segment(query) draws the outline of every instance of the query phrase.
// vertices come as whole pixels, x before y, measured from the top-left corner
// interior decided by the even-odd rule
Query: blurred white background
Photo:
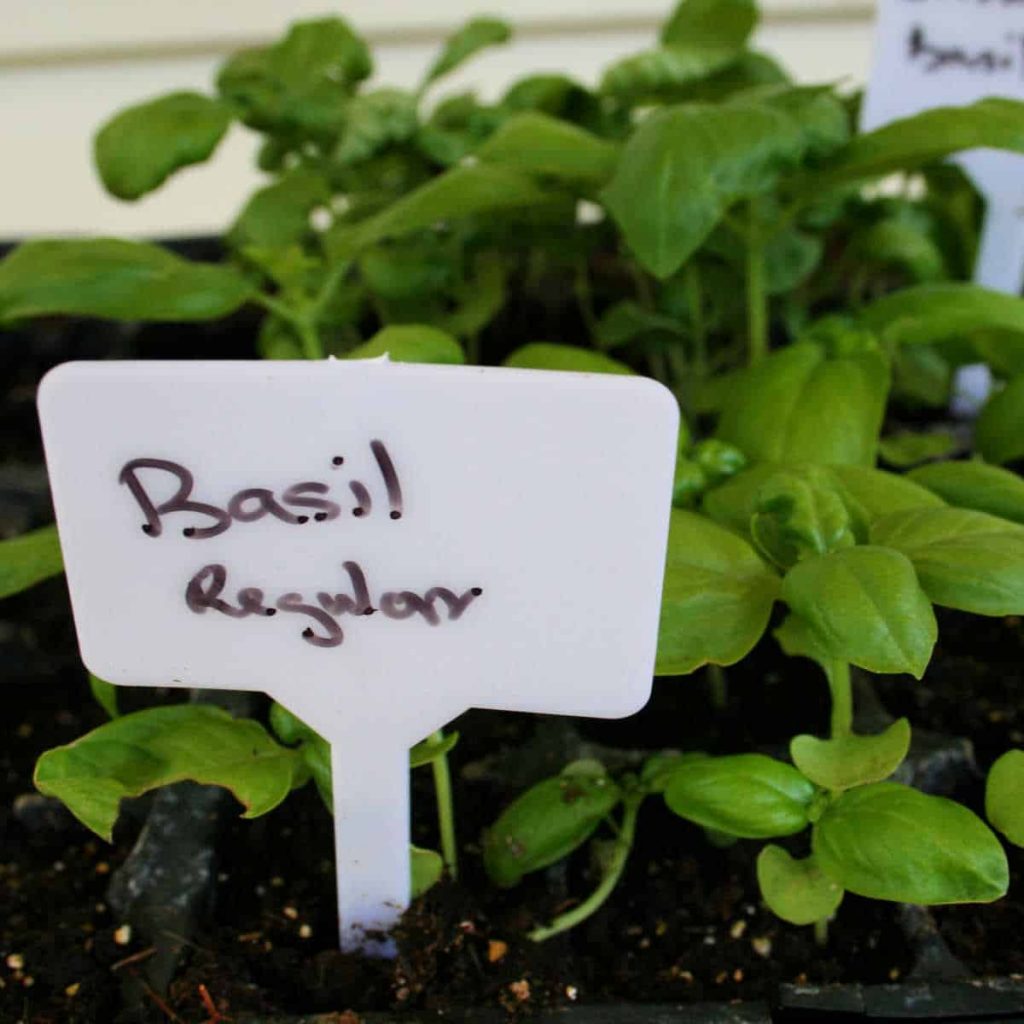
[[[184,171],[155,194],[131,205],[107,197],[98,185],[91,166],[91,138],[95,128],[119,108],[174,89],[208,90],[217,64],[232,50],[272,41],[293,19],[339,12],[369,39],[375,53],[377,81],[400,86],[415,84],[444,34],[474,14],[498,14],[513,23],[516,33],[512,44],[486,52],[444,83],[440,93],[475,87],[492,98],[518,75],[559,70],[590,84],[612,60],[651,45],[674,0],[339,0],[51,0],[2,0],[3,28],[0,32],[0,241],[44,234],[111,234],[142,237],[174,237],[221,232],[259,175],[251,166],[252,138],[243,128],[234,130],[209,165]],[[864,83],[870,62],[872,0],[762,0],[764,15],[756,44],[784,62],[801,81]]]

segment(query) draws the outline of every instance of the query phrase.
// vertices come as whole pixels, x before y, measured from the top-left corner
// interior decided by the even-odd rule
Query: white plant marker
[[[332,742],[341,947],[388,955],[391,946],[379,934],[393,925],[409,897],[408,748],[470,707],[606,717],[624,716],[644,706],[651,690],[678,424],[678,407],[667,389],[644,378],[356,361],[331,362],[72,363],[53,370],[40,386],[39,407],[60,536],[82,657],[91,672],[115,684],[265,690]]]
[[[860,121],[865,131],[934,107],[964,105],[989,96],[1024,99],[1024,5],[1018,0],[879,0],[873,66]],[[1024,156],[1000,151],[975,149],[956,158],[986,200],[986,212],[974,276],[975,282],[993,290],[1019,295],[1024,284]],[[954,411],[965,414],[976,413],[991,391],[991,374],[982,364],[961,368],[954,386]]]

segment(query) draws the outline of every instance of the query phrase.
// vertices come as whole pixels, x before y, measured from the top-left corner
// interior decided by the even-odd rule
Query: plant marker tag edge
[[[602,717],[624,717],[646,704],[652,684],[679,415],[672,393],[647,378],[491,368],[332,360],[320,362],[120,362],[63,364],[44,377],[37,401],[81,656],[92,673],[117,684],[266,691],[331,742],[341,948],[391,956],[390,930],[409,899],[409,747],[471,707]]]

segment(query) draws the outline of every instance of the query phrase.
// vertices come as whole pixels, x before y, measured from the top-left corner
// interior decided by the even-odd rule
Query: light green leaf
[[[800,562],[789,571],[782,582],[782,599],[813,628],[816,638],[834,659],[847,661],[870,671],[884,673],[909,673],[921,679],[937,638],[937,626],[931,604],[918,582],[913,565],[903,554],[886,548],[863,546],[836,551]]]
[[[536,342],[521,347],[508,356],[503,365],[514,368],[628,375],[634,372],[630,367],[602,353],[574,346],[550,343]]]
[[[411,890],[411,895],[413,899],[417,898],[422,895],[440,880],[443,874],[444,866],[442,857],[435,851],[421,848],[414,846],[410,846]]]
[[[805,186],[815,190],[834,187],[843,183],[887,175],[899,171],[910,170],[952,154],[980,147],[1024,153],[1024,103],[1011,99],[987,98],[966,106],[936,108],[893,122],[873,131],[857,136],[846,148],[814,174]]]
[[[999,332],[998,345],[1024,351],[1024,299],[962,282],[920,285],[894,292],[876,301],[861,311],[860,320],[878,335],[901,345],[935,344],[968,336],[975,332]]]
[[[119,113],[102,127],[95,138],[94,157],[98,172],[107,191],[120,199],[134,200],[156,189],[178,169],[203,162],[211,156],[225,134],[231,121],[231,110],[219,101],[194,92],[176,92],[129,108]]]
[[[696,45],[727,45],[739,50],[743,48],[756,27],[759,19],[757,5],[753,0],[681,0],[661,30],[660,40],[663,45],[679,44]]]
[[[424,80],[425,86],[448,74],[482,49],[492,46],[506,43],[511,37],[512,33],[507,23],[499,19],[488,17],[479,17],[471,20],[448,39],[442,51],[428,72]]]
[[[838,908],[844,896],[843,888],[823,873],[813,855],[800,860],[794,859],[781,847],[771,844],[763,849],[757,858],[757,877],[763,899],[773,913],[783,920],[796,925],[809,925],[829,918]]]
[[[830,358],[822,345],[801,342],[784,349],[746,370],[726,397],[716,436],[735,444],[753,460],[780,462],[813,462],[831,464],[852,464],[870,467],[874,463],[889,385],[889,368],[882,352],[867,348]]]
[[[882,439],[879,443],[879,453],[884,460],[891,465],[901,468],[908,467],[947,456],[956,450],[958,443],[957,438],[951,432],[939,430],[924,432],[903,431]]]
[[[56,527],[52,525],[0,542],[0,599],[16,594],[63,572],[63,562]]]
[[[249,245],[277,249],[302,242],[311,231],[310,214],[318,206],[326,204],[331,196],[328,184],[322,176],[310,170],[298,169],[284,176],[273,184],[259,190],[251,197],[228,232],[227,241],[237,251]]]
[[[908,473],[908,478],[917,484],[928,489],[952,505],[982,511],[1024,525],[1024,481],[1013,472],[976,461],[938,463],[918,468]]]
[[[245,817],[254,818],[274,809],[297,783],[308,777],[298,754],[277,744],[256,721],[233,718],[221,709],[205,705],[187,704],[152,708],[121,717],[98,728],[70,744],[49,750],[40,757],[35,770],[35,784],[42,793],[59,798],[78,820],[109,842],[122,800],[184,779],[228,788],[246,809]]]
[[[869,898],[925,905],[992,901],[1004,895],[1009,883],[1007,859],[998,840],[979,818],[960,804],[893,783],[881,782],[847,791],[827,807],[813,831],[813,851],[823,871],[847,890]]]
[[[975,444],[981,455],[990,462],[1002,464],[1024,457],[1024,374],[1015,378],[1002,390],[993,395],[982,410],[975,425]]]
[[[465,363],[465,355],[457,340],[445,332],[429,325],[393,325],[380,330],[368,341],[344,354],[347,359],[364,359],[377,358],[386,354],[394,362],[426,363],[460,365]]]
[[[794,834],[809,825],[808,812],[815,795],[815,787],[793,767],[760,754],[742,754],[729,756],[696,759],[678,767],[672,774],[665,791],[665,802],[674,813],[703,827],[743,838],[770,838]]]
[[[659,631],[656,675],[685,675],[706,664],[731,665],[746,656],[765,632],[780,581],[745,540],[701,515],[676,508],[672,511]]]
[[[228,315],[250,299],[254,290],[241,274],[227,266],[189,262],[158,246],[114,239],[37,240],[22,244],[0,263],[0,323],[41,316],[69,315],[126,320],[188,321],[216,319]]]
[[[737,201],[770,191],[782,171],[796,165],[806,149],[798,121],[767,103],[737,102],[719,105],[691,104],[661,109],[646,119],[627,142],[612,180],[601,195],[605,205],[622,230],[626,240],[644,266],[662,279],[671,276],[703,243],[729,207]]]
[[[944,504],[941,498],[904,476],[863,466],[842,465],[830,467],[829,471],[838,480],[852,514],[862,522],[864,531],[862,539],[867,537],[866,530],[875,520],[888,514],[905,509],[928,507],[940,507]]]
[[[907,719],[900,718],[879,735],[845,735],[827,741],[808,735],[795,736],[790,745],[791,758],[798,769],[814,783],[826,789],[837,791],[884,780],[894,772],[906,757],[911,742],[911,730]]]
[[[923,590],[935,604],[979,614],[997,616],[1024,613],[1024,526],[970,509],[940,508],[908,510],[895,513],[874,523],[871,529],[871,542],[902,552],[912,562]]]
[[[99,678],[92,673],[88,673],[90,689],[92,695],[97,704],[106,712],[109,718],[114,719],[120,717],[118,705],[118,694],[116,686]]]
[[[1024,750],[1011,750],[1000,757],[992,766],[987,780],[985,806],[986,814],[990,822],[1015,845],[1024,847]]]
[[[815,661],[828,675],[835,660],[831,652],[807,621],[797,614],[790,612],[780,626],[773,631],[773,635],[784,653],[789,657],[805,657]]]
[[[524,112],[509,119],[474,153],[481,162],[503,165],[523,172],[573,181],[602,184],[610,177],[619,156],[618,147],[570,123],[540,112]]]
[[[410,768],[414,768],[424,766],[448,754],[457,744],[459,740],[459,734],[456,730],[448,733],[429,737],[410,749]]]
[[[557,194],[546,191],[530,177],[514,170],[491,164],[454,167],[405,195],[380,213],[358,224],[341,224],[327,232],[324,242],[332,263],[350,259],[362,249],[386,238],[401,236],[449,222],[519,208],[547,205]]]
[[[484,866],[490,879],[498,886],[506,888],[516,885],[525,874],[541,869],[562,859],[586,842],[621,799],[621,791],[607,775],[586,772],[565,774],[545,780],[528,789],[506,808],[484,836],[483,849]]]

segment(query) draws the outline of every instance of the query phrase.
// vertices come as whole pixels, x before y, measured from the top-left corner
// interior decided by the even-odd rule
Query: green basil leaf
[[[367,46],[341,18],[329,17],[294,23],[284,38],[268,47],[245,50],[236,54],[221,68],[217,80],[218,91],[237,111],[244,123],[259,130],[286,134],[297,132],[319,136],[336,132],[344,122],[352,87],[371,73],[372,63]]]
[[[225,134],[231,121],[230,109],[219,101],[194,92],[176,92],[129,108],[116,115],[102,127],[95,138],[94,157],[99,176],[108,192],[121,199],[134,200],[158,188],[178,169],[203,162],[211,156]]]
[[[789,657],[806,657],[816,662],[826,673],[830,672],[834,662],[834,657],[810,624],[799,615],[790,612],[781,625],[773,631],[773,635],[783,652]]]
[[[845,463],[871,467],[874,463],[889,385],[889,369],[883,353],[870,349],[830,358],[822,345],[802,342],[788,347],[747,369],[727,396],[718,425],[717,436],[736,445],[755,461]]]
[[[837,910],[844,896],[844,889],[821,871],[814,855],[797,861],[781,847],[769,844],[760,853],[757,860],[757,877],[762,897],[772,912],[781,919],[795,925],[809,925],[828,918]]]
[[[823,648],[835,659],[846,661],[870,671],[884,673],[908,673],[921,679],[937,638],[937,625],[930,601],[920,586],[912,563],[901,553],[883,547],[862,546],[836,551],[800,562],[787,573],[782,582],[782,596],[786,603],[809,624]]]
[[[616,146],[570,123],[540,112],[525,112],[514,116],[503,123],[493,135],[476,150],[475,155],[480,161],[507,166],[523,172],[573,181],[601,184],[609,178],[617,162],[619,151]]]
[[[158,246],[114,239],[36,240],[20,245],[0,263],[0,323],[41,316],[67,315],[126,320],[187,321],[216,319],[228,315],[251,298],[254,289],[239,272],[227,266],[189,262]]]
[[[16,594],[63,572],[63,561],[56,527],[52,525],[0,542],[0,599]]]
[[[1009,884],[1007,858],[998,840],[979,818],[960,804],[893,783],[881,782],[847,791],[827,807],[813,830],[813,851],[823,871],[849,891],[870,898],[925,905],[992,901],[1004,895]]]
[[[1024,613],[1024,526],[970,509],[940,508],[908,510],[878,520],[871,528],[871,542],[902,552],[912,562],[924,592],[936,604],[978,614],[997,616]]]
[[[903,431],[882,439],[879,443],[879,453],[884,460],[891,465],[902,468],[945,457],[953,453],[958,445],[957,438],[950,431],[940,431],[922,432]]]
[[[422,895],[434,885],[441,880],[444,869],[443,859],[436,851],[419,848],[414,845],[410,847],[411,895],[413,899],[417,898]]]
[[[896,770],[906,757],[911,742],[911,730],[907,720],[902,717],[878,735],[847,735],[828,740],[824,740],[808,735],[797,736],[790,743],[791,758],[798,769],[814,783],[826,789],[837,791],[884,780]]]
[[[903,476],[863,466],[840,465],[830,467],[830,471],[839,483],[852,514],[862,522],[865,532],[862,539],[867,540],[866,530],[872,522],[888,514],[905,509],[943,506],[942,499],[918,484]]]
[[[88,675],[90,691],[95,701],[107,714],[111,720],[120,717],[117,686],[101,679],[90,672]]]
[[[908,478],[917,484],[928,489],[952,505],[982,511],[1024,525],[1024,481],[1016,473],[976,461],[938,463],[918,468],[908,473]]]
[[[730,66],[737,56],[737,49],[729,43],[711,43],[689,45],[684,43],[665,45],[621,59],[605,70],[600,83],[600,92],[617,100],[636,103],[657,101],[687,87],[703,81]]]
[[[474,260],[470,275],[455,283],[451,290],[451,297],[456,306],[443,320],[443,326],[451,333],[459,337],[470,337],[482,331],[504,308],[507,297],[506,265],[498,252],[480,252]]]
[[[187,704],[152,708],[126,715],[103,725],[70,744],[46,751],[37,762],[34,780],[40,792],[60,799],[78,820],[109,842],[122,800],[185,779],[228,788],[246,809],[244,817],[254,818],[273,810],[306,775],[299,754],[276,743],[256,721],[233,718],[222,709],[205,705]]]
[[[470,166],[457,166],[409,192],[378,214],[355,225],[343,223],[327,231],[324,241],[331,262],[340,262],[351,258],[362,249],[386,238],[402,236],[447,222],[518,208],[543,206],[550,203],[557,195],[546,191],[530,177],[514,170],[491,164],[478,164]]]
[[[1000,464],[1024,457],[1024,374],[1015,378],[1002,390],[993,395],[982,410],[975,424],[975,444],[981,455],[990,462]]]
[[[757,4],[752,0],[681,0],[661,30],[660,40],[663,45],[679,44],[698,45],[726,45],[738,50],[743,48],[756,27],[759,19]]]
[[[789,835],[801,831],[809,824],[808,812],[815,795],[815,787],[793,767],[760,754],[743,754],[723,757],[711,757],[690,761],[673,772],[665,792],[665,802],[674,813],[703,827],[742,838],[759,839]]]
[[[667,751],[649,756],[643,764],[641,772],[641,782],[647,793],[663,793],[667,787],[675,771],[684,765],[707,756],[701,752],[684,752]]]
[[[479,17],[471,20],[448,39],[442,51],[428,72],[424,80],[424,86],[448,74],[482,49],[492,46],[506,43],[511,37],[512,31],[506,22],[490,17]]]
[[[860,314],[861,321],[878,335],[903,345],[935,344],[968,336],[973,332],[999,332],[998,345],[1024,352],[1024,301],[1019,297],[992,291],[973,284],[957,282],[916,286],[891,293],[866,307]]]
[[[415,135],[419,127],[416,97],[400,89],[383,88],[355,96],[348,104],[341,138],[334,155],[339,165],[345,166],[368,160],[388,147],[408,141]]]
[[[985,804],[986,814],[990,822],[1015,845],[1024,847],[1024,750],[1011,750],[1000,757],[991,768],[987,781]]]
[[[249,245],[278,249],[302,242],[311,232],[310,215],[315,208],[326,204],[330,198],[330,191],[327,183],[321,175],[309,170],[299,169],[289,173],[273,184],[258,190],[248,201],[228,232],[227,238],[228,244],[238,252]]]
[[[656,275],[665,279],[675,273],[706,239],[730,206],[739,200],[769,192],[782,171],[797,164],[807,147],[797,120],[768,104],[736,102],[720,105],[691,104],[661,109],[646,119],[627,142],[614,175],[601,198],[639,260]]]
[[[456,730],[436,737],[432,736],[420,742],[410,750],[410,768],[420,767],[431,763],[439,758],[448,754],[457,744],[459,740],[459,734]]]
[[[537,342],[522,346],[507,357],[503,365],[515,368],[582,372],[626,375],[634,372],[630,367],[602,353],[574,346],[549,343]]]
[[[659,631],[656,675],[685,675],[706,664],[731,665],[745,657],[765,632],[779,586],[779,579],[745,540],[701,515],[685,510],[672,510]]]
[[[541,869],[562,859],[586,842],[621,799],[621,791],[609,777],[588,772],[570,773],[547,779],[528,789],[506,808],[484,836],[483,851],[484,866],[490,879],[498,886],[506,888],[516,885],[525,874]]]
[[[429,325],[393,325],[382,329],[368,341],[346,353],[345,359],[364,359],[377,358],[386,354],[392,362],[402,362],[461,365],[465,363],[465,355],[457,340],[445,332]]]

